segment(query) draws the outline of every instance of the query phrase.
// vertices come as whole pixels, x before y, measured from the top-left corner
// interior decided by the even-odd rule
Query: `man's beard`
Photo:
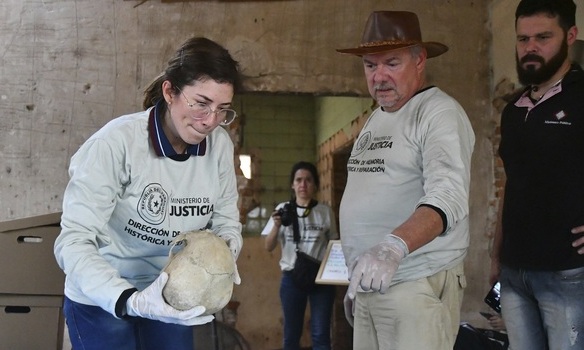
[[[546,63],[543,57],[533,54],[526,54],[520,61],[516,53],[516,68],[519,80],[524,86],[533,85],[538,85],[551,79],[560,68],[568,56],[568,47],[566,39],[564,39],[558,52]],[[537,69],[532,65],[528,65],[524,69],[522,65],[528,61],[533,62],[538,62],[541,66]]]

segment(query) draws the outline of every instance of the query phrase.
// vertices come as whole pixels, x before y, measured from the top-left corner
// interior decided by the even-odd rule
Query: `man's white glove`
[[[345,295],[343,302],[344,306],[344,311],[346,319],[352,328],[353,326],[354,328],[354,299],[350,298],[347,291]]]
[[[168,280],[168,274],[163,271],[160,275],[152,284],[142,291],[136,292],[130,296],[126,303],[127,315],[137,317],[146,318],[163,322],[189,326],[208,323],[215,318],[211,315],[201,316],[205,311],[205,307],[201,306],[196,306],[189,310],[181,311],[174,308],[166,303],[162,295],[163,288]]]
[[[383,241],[366,251],[357,258],[349,270],[350,282],[347,292],[347,296],[351,299],[355,298],[358,286],[364,291],[373,291],[382,293],[386,292],[401,261],[408,253],[408,247],[402,239],[392,234],[388,234]]]

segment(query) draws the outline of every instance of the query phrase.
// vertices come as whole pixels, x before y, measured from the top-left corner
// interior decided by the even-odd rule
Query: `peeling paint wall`
[[[471,250],[466,264],[469,281],[462,318],[472,322],[482,322],[477,312],[483,306],[482,297],[487,288],[488,257],[487,252],[493,221],[492,203],[495,196],[493,154],[498,119],[491,106],[493,81],[491,67],[491,35],[499,37],[498,29],[491,34],[490,11],[498,13],[490,4],[502,4],[506,1],[474,0],[312,0],[162,3],[158,0],[143,1],[98,0],[1,0],[0,12],[0,220],[44,214],[61,210],[62,194],[67,182],[67,167],[69,159],[83,141],[105,123],[119,115],[140,109],[143,88],[162,70],[168,57],[183,40],[193,35],[203,35],[223,43],[240,62],[246,77],[245,86],[250,91],[268,93],[306,93],[321,96],[368,96],[359,58],[337,54],[334,49],[358,45],[366,18],[372,10],[387,9],[411,10],[418,13],[424,39],[442,42],[451,47],[448,53],[428,61],[428,80],[457,98],[468,113],[476,133],[471,189]],[[239,324],[258,322],[270,330],[276,321],[265,315],[247,318],[240,314]],[[280,339],[258,335],[256,349],[277,347]],[[253,255],[261,251],[261,239],[246,240],[247,248]],[[253,287],[240,286],[237,291],[243,298],[254,293]],[[243,262],[244,273],[255,273],[257,266]],[[273,284],[264,285],[277,299],[277,288]],[[240,310],[254,310],[252,305],[242,306]],[[273,299],[265,305],[275,305]]]
[[[223,43],[241,63],[247,88],[253,91],[297,93],[301,92],[325,95],[367,95],[358,59],[337,54],[334,49],[358,44],[364,22],[372,9],[395,8],[418,11],[426,39],[446,42],[452,50],[430,63],[429,79],[460,98],[469,112],[480,118],[486,102],[486,88],[475,80],[487,77],[487,60],[482,63],[483,69],[475,69],[480,56],[486,59],[487,41],[484,1],[448,0],[435,1],[413,0],[408,1],[302,0],[263,2],[200,2],[164,4],[157,1],[79,0],[4,0],[0,5],[0,149],[2,193],[0,200],[0,220],[60,211],[61,195],[67,180],[66,167],[70,157],[84,140],[102,125],[116,116],[139,109],[142,89],[163,68],[168,57],[183,40],[192,35],[204,35]]]

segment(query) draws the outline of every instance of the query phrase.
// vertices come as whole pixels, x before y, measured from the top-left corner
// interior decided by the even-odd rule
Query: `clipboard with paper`
[[[316,278],[316,283],[319,284],[342,285],[349,285],[348,274],[348,268],[347,268],[340,240],[331,240],[328,244],[324,258],[322,262]]]

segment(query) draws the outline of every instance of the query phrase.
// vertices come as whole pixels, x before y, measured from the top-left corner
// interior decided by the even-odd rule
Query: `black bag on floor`
[[[453,350],[506,350],[508,347],[508,341],[501,340],[492,338],[487,335],[484,330],[478,329],[467,323],[461,323]]]

